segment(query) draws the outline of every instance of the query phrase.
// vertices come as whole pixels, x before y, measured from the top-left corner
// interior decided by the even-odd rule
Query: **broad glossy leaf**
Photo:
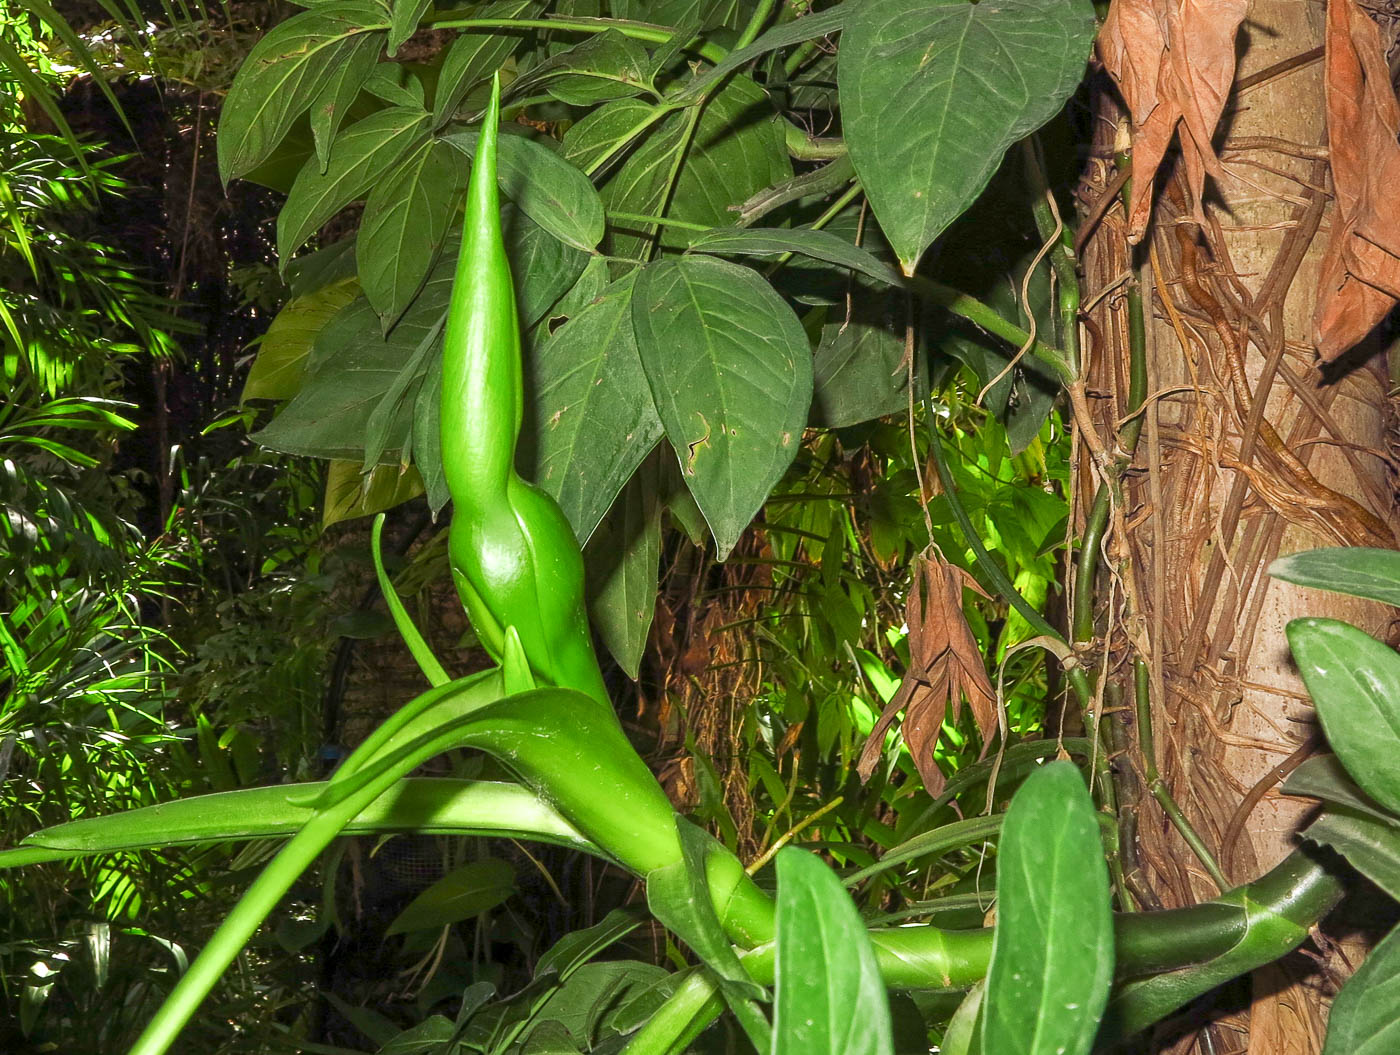
[[[796,253],[835,264],[862,274],[887,285],[902,285],[902,278],[898,272],[868,251],[829,231],[804,228],[721,228],[693,236],[688,244],[691,251],[722,255],[745,255],[774,256],[786,253]]]
[[[1319,817],[1303,832],[1306,838],[1331,847],[1340,853],[1358,870],[1393,898],[1400,899],[1400,819],[1381,819],[1364,811],[1329,803]]]
[[[432,116],[433,127],[438,128],[452,118],[472,86],[488,77],[502,65],[520,43],[520,36],[515,35],[474,31],[463,31],[448,50],[439,75]],[[486,5],[473,12],[474,17],[496,19],[534,16],[544,5],[533,0],[505,0],[501,2]]]
[[[1391,606],[1400,606],[1400,552],[1386,549],[1357,547],[1340,547],[1309,550],[1278,558],[1269,566],[1269,575],[1302,586],[1372,599]]]
[[[1290,621],[1286,634],[1305,685],[1312,697],[1331,748],[1360,787],[1389,810],[1400,814],[1400,655],[1352,625],[1331,619],[1307,618]]]
[[[1323,1055],[1387,1055],[1400,1049],[1400,1017],[1395,1013],[1400,1004],[1400,930],[1394,930],[1372,950],[1362,965],[1337,994],[1330,1013],[1327,1037]]]
[[[587,570],[590,621],[627,676],[636,679],[655,609],[661,545],[660,519],[661,509],[659,457],[652,456],[627,484],[594,534],[585,553]]]
[[[526,357],[527,415],[522,471],[557,500],[581,542],[587,541],[619,492],[664,433],[642,367],[633,330],[632,310],[635,276],[629,275],[607,287],[601,298],[579,312]]]
[[[384,12],[373,4],[351,0],[339,0],[293,16],[273,29],[257,43],[242,63],[222,107],[217,143],[219,171],[224,184],[254,168],[273,152],[298,118],[312,106],[352,58],[379,45],[385,26]]]
[[[274,318],[261,342],[243,389],[241,400],[259,399],[282,400],[292,398],[300,389],[307,359],[316,338],[325,326],[359,294],[359,283],[353,277],[337,281],[287,302]]]
[[[812,397],[812,363],[805,332],[787,304],[753,271],[724,261],[703,257],[681,257],[658,261],[640,271],[633,303],[633,319],[642,360],[656,405],[685,479],[714,534],[720,558],[725,558],[796,454]]]
[[[343,131],[337,139],[328,165],[324,172],[313,160],[308,160],[298,175],[278,217],[277,230],[278,255],[285,267],[291,256],[315,231],[344,207],[364,196],[415,144],[427,126],[427,115],[423,110],[407,107],[391,107],[366,117]]]
[[[838,74],[845,139],[876,216],[909,274],[930,243],[973,201],[989,181],[1007,147],[1052,118],[1080,82],[1096,28],[1091,4],[1078,0],[864,0],[846,16]]]
[[[459,153],[440,140],[428,140],[417,145],[403,162],[370,189],[357,236],[356,257],[361,284],[370,303],[381,316],[386,333],[420,291],[439,256],[455,209],[466,186],[467,167]]]
[[[1395,821],[1395,815],[1378,804],[1357,786],[1334,754],[1323,754],[1308,759],[1289,774],[1282,787],[1285,794],[1317,798],[1329,804],[1338,804],[1383,821]]]
[[[605,231],[605,219],[602,201],[592,184],[582,172],[553,149],[543,144],[519,135],[502,135],[498,141],[498,183],[502,192],[529,217],[563,243],[589,252],[601,241]],[[469,157],[474,156],[478,134],[477,130],[446,134],[442,139]]]
[[[498,906],[515,892],[515,871],[509,863],[499,858],[487,857],[466,864],[448,873],[420,894],[393,920],[385,931],[386,935],[443,927],[471,918]]]
[[[1032,774],[1014,796],[1003,825],[997,872],[997,918],[984,1007],[982,1046],[986,1052],[1017,1052],[1026,1055],[1082,1055],[1090,1050],[1112,981],[1114,944],[1107,871],[1093,805],[1078,769],[1070,762],[1052,762]]]
[[[820,859],[807,850],[787,846],[777,854],[777,928],[775,974],[776,979],[772,1055],[893,1055],[893,1044],[889,1003],[865,924],[838,877]]]

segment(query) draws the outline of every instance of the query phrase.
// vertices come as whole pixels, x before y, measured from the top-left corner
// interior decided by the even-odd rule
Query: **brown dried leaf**
[[[997,700],[975,639],[962,611],[962,589],[965,585],[986,596],[973,578],[960,568],[936,558],[919,558],[906,608],[906,621],[909,629],[910,667],[900,687],[882,713],[865,744],[856,768],[863,781],[868,779],[882,753],[885,734],[899,711],[905,711],[901,731],[927,790],[936,796],[946,783],[932,756],[941,725],[951,703],[954,720],[959,717],[963,698],[967,700],[985,748],[997,726]]]
[[[1178,128],[1186,178],[1198,213],[1206,172],[1219,178],[1223,172],[1211,142],[1235,74],[1235,37],[1247,11],[1247,0],[1114,0],[1098,40],[1100,59],[1119,86],[1133,123],[1133,182],[1130,209],[1130,240],[1136,243],[1145,233],[1151,210],[1154,177]]]
[[[1391,82],[1378,27],[1354,0],[1330,0],[1327,13],[1325,74],[1329,149],[1336,203],[1332,233],[1323,262],[1314,325],[1314,339],[1323,361],[1332,361],[1364,338],[1382,319],[1400,296],[1400,198],[1394,191],[1400,184],[1400,106]]]

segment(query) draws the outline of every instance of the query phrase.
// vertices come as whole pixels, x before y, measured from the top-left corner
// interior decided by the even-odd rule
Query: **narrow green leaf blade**
[[[984,1005],[983,1050],[990,1052],[1017,1052],[1023,1055],[1082,1055],[1090,1050],[1112,981],[1114,944],[1107,873],[1095,811],[1078,769],[1070,762],[1054,762],[1031,774],[1013,799],[1004,823],[997,872],[997,921]]]
[[[1270,576],[1302,586],[1371,599],[1400,608],[1400,551],[1361,547],[1335,547],[1305,551],[1278,558],[1269,567]]]
[[[778,882],[777,906],[776,983],[772,1055],[891,1055],[893,1046],[889,1005],[866,927],[840,880],[817,856],[805,850],[787,846],[775,859]]]
[[[727,556],[797,452],[812,396],[812,360],[804,330],[791,309],[756,272],[721,260],[700,256],[662,259],[640,271],[633,306],[633,320],[642,361],[662,423],[679,460],[682,474],[712,529],[721,560]]]
[[[588,588],[590,621],[627,676],[636,679],[655,609],[661,546],[660,518],[662,507],[659,457],[653,455],[626,486],[592,538],[585,554]]]
[[[852,243],[829,231],[804,228],[783,229],[773,228],[719,228],[694,236],[688,245],[691,251],[722,255],[745,255],[772,256],[787,253],[797,253],[834,264],[868,276],[881,283],[899,286],[903,280],[898,272],[865,249]]]
[[[1360,787],[1392,812],[1400,813],[1400,655],[1357,628],[1335,619],[1306,618],[1290,621],[1286,633],[1302,678],[1313,700],[1331,748]]]
[[[910,273],[926,248],[983,190],[1009,146],[1053,117],[1080,82],[1096,29],[1092,5],[1082,0],[997,0],[973,4],[963,0],[865,0],[847,14],[837,75],[846,142],[877,219],[894,247],[906,273]]]
[[[432,122],[434,128],[439,128],[452,119],[470,89],[488,77],[502,65],[520,43],[520,35],[472,31],[462,33],[450,46],[443,61],[435,93]],[[534,16],[544,5],[534,0],[505,0],[482,7],[473,13],[484,20]]]

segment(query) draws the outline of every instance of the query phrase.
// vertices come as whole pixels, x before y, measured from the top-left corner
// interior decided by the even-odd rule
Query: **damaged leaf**
[[[1360,341],[1381,321],[1400,296],[1400,201],[1393,191],[1400,179],[1400,104],[1393,89],[1378,26],[1354,0],[1330,0],[1327,13],[1325,75],[1329,150],[1336,205],[1331,238],[1323,261],[1313,335],[1323,361],[1332,361]]]
[[[1194,205],[1198,210],[1207,172],[1219,179],[1224,171],[1212,147],[1212,138],[1234,79],[1236,63],[1236,35],[1247,11],[1247,0],[1114,0],[1097,41],[1101,60],[1118,85],[1131,114],[1133,130],[1133,177],[1130,210],[1130,241],[1137,244],[1145,232],[1150,215],[1154,177],[1178,128],[1185,175]]]
[[[886,733],[899,711],[905,711],[901,731],[928,792],[936,796],[946,783],[934,760],[934,747],[950,703],[955,722],[960,716],[962,700],[966,696],[985,749],[997,724],[997,701],[975,639],[962,610],[962,588],[966,586],[987,597],[975,580],[964,570],[937,557],[919,557],[906,609],[911,664],[904,679],[871,731],[856,766],[862,780],[868,780],[881,755]]]

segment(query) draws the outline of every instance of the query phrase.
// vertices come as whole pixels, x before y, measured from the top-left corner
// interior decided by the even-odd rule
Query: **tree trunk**
[[[1123,866],[1142,899],[1170,906],[1195,902],[1218,893],[1209,869],[1182,836],[1188,825],[1231,885],[1258,876],[1294,847],[1310,806],[1277,791],[1283,775],[1319,746],[1313,712],[1289,655],[1283,628],[1297,615],[1328,615],[1382,634],[1391,612],[1379,605],[1289,586],[1266,576],[1276,555],[1352,541],[1379,544],[1363,513],[1327,495],[1338,491],[1385,523],[1394,516],[1393,461],[1386,456],[1387,380],[1378,358],[1359,349],[1323,376],[1309,334],[1330,212],[1321,61],[1324,6],[1256,0],[1241,33],[1235,89],[1215,141],[1228,175],[1208,183],[1201,229],[1182,180],[1163,168],[1148,237],[1132,252],[1121,208],[1110,209],[1085,248],[1084,305],[1089,305],[1087,410],[1099,439],[1082,438],[1075,507],[1083,523],[1103,475],[1093,449],[1116,455],[1130,404],[1129,296],[1140,289],[1146,311],[1145,351],[1147,407],[1141,439],[1112,507],[1095,594],[1095,637],[1086,657],[1106,674],[1103,707],[1118,757],[1121,817],[1137,838],[1124,847]],[[1217,1016],[1215,1051],[1246,1051],[1239,1031],[1248,1030],[1248,1053],[1320,1052],[1327,992],[1288,962],[1256,974],[1249,1015]],[[1096,107],[1096,153],[1080,194],[1088,217],[1114,176],[1112,152],[1128,142],[1122,107],[1106,89]],[[1154,761],[1185,822],[1175,824],[1149,793],[1144,744],[1154,747]],[[1151,731],[1135,721],[1133,664],[1141,658],[1150,697]],[[1230,370],[1233,341],[1247,380],[1242,393]]]

